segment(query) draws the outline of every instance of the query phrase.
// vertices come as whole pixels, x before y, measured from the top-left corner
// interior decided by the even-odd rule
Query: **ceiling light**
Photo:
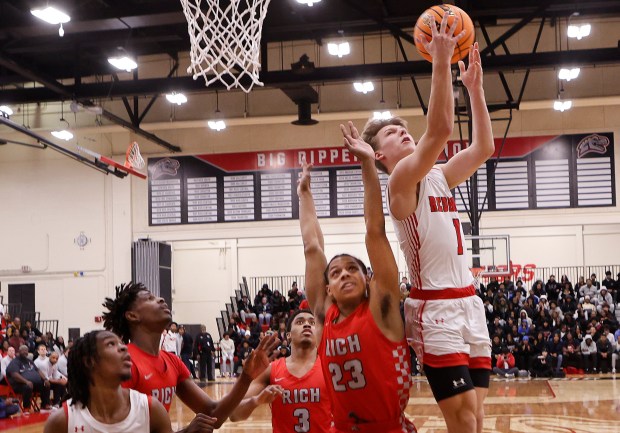
[[[181,105],[187,102],[187,98],[183,93],[179,93],[174,92],[167,94],[166,93],[166,98],[169,102],[174,104]]]
[[[1,105],[0,108],[0,114],[1,114],[5,117],[7,117],[13,115],[13,110],[9,107],[5,105]]]
[[[591,24],[583,24],[581,25],[569,25],[567,29],[567,36],[571,38],[576,38],[579,40],[590,35],[591,29]]]
[[[580,68],[570,68],[572,69],[565,68],[561,68],[558,75],[558,78],[562,80],[570,81],[578,77],[580,72]]]
[[[301,4],[305,4],[310,7],[312,7],[314,3],[318,3],[322,0],[297,0],[297,2]]]
[[[384,120],[389,119],[393,117],[390,111],[374,111],[373,114],[373,119],[379,119]]]
[[[222,120],[211,120],[207,122],[210,129],[217,131],[220,131],[226,128],[226,125],[224,121]]]
[[[363,93],[365,94],[374,90],[374,86],[372,82],[368,81],[366,82],[354,82],[354,89],[358,92]]]
[[[339,43],[328,43],[328,51],[330,55],[338,56],[340,58],[346,55],[350,54],[350,46],[348,42],[343,42]]]
[[[136,62],[132,59],[127,56],[123,56],[121,57],[112,57],[108,58],[108,62],[117,68],[125,71],[130,72],[138,66]]]
[[[572,106],[572,101],[568,100],[564,101],[560,100],[558,100],[554,102],[554,107],[553,105],[554,110],[562,112],[571,108]]]
[[[44,9],[32,9],[31,14],[40,19],[54,25],[66,23],[70,21],[70,16],[63,12],[53,7],[49,6]]]
[[[56,130],[51,132],[51,134],[55,137],[59,139],[66,140],[71,140],[74,136],[70,131],[66,130]]]

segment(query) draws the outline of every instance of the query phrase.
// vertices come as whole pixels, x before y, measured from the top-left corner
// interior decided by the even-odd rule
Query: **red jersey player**
[[[364,187],[364,211],[366,223],[366,246],[374,274],[369,278],[364,262],[347,254],[336,255],[328,264],[325,257],[323,235],[317,218],[310,186],[310,169],[305,163],[298,188],[300,200],[300,220],[306,263],[306,292],[308,301],[317,319],[317,338],[320,338],[319,350],[324,374],[330,393],[335,430],[339,432],[352,431],[394,433],[416,431],[403,412],[408,402],[411,382],[409,353],[399,309],[400,296],[397,267],[391,247],[386,237],[384,216],[380,204],[382,199],[378,175],[374,165],[374,152],[369,145],[353,138],[359,136],[352,124],[350,134],[342,127],[346,146],[361,162]]]
[[[317,344],[315,334],[315,319],[310,310],[296,310],[288,321],[287,330],[291,344],[291,356],[274,361],[253,383],[244,399],[231,415],[230,420],[237,421],[247,419],[257,406],[270,403],[272,414],[272,427],[274,433],[287,433],[291,432],[308,433],[326,433],[330,431],[331,421],[330,402],[321,366],[321,362],[317,354]]]
[[[274,351],[279,341],[275,336],[264,338],[244,364],[243,372],[230,392],[219,401],[214,401],[189,378],[189,371],[176,355],[160,350],[160,339],[163,331],[171,321],[171,313],[163,298],[154,296],[142,283],[130,283],[116,288],[116,299],[107,298],[103,305],[109,310],[103,314],[105,328],[117,334],[127,345],[132,360],[131,379],[122,385],[157,398],[168,411],[175,393],[194,413],[207,415],[213,423],[214,428],[219,428],[242,399],[252,381],[268,367],[270,361],[275,355]]]
[[[469,178],[495,151],[491,123],[484,96],[480,54],[476,43],[470,50],[468,69],[459,61],[461,81],[469,92],[473,125],[472,144],[441,166],[433,166],[452,132],[454,107],[450,61],[457,39],[447,32],[445,19],[438,30],[432,25],[433,41],[424,45],[434,61],[426,132],[416,145],[402,119],[372,120],[365,127],[361,138],[375,149],[376,166],[390,175],[387,190],[390,212],[401,248],[406,258],[412,282],[410,296],[405,303],[406,331],[423,366],[435,398],[445,418],[449,432],[481,433],[484,419],[483,402],[488,392],[490,368],[490,344],[483,305],[475,293],[472,276],[464,253],[462,227],[451,190]]]

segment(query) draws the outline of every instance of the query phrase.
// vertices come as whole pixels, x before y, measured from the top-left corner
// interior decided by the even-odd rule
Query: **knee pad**
[[[474,389],[474,385],[467,366],[457,366],[436,368],[424,364],[424,370],[435,399],[438,402],[445,399]]]

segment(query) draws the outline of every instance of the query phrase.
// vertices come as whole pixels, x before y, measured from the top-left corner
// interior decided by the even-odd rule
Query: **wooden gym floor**
[[[483,433],[510,433],[514,432],[529,433],[549,432],[558,433],[620,433],[620,375],[594,375],[590,376],[555,380],[529,379],[493,379],[485,406],[486,414]],[[416,377],[406,413],[416,425],[419,433],[445,433],[446,429],[439,410],[433,399],[425,379]],[[248,421],[236,423],[227,422],[219,431],[229,433],[253,432],[258,433],[271,432],[269,407],[259,407]],[[0,430],[9,433],[40,433],[43,428],[42,415],[37,415],[25,425],[18,419],[0,422]],[[170,414],[174,430],[186,425],[193,418],[193,413],[177,400],[173,404]],[[229,380],[220,379],[217,383],[205,387],[205,391],[217,399],[232,386]]]

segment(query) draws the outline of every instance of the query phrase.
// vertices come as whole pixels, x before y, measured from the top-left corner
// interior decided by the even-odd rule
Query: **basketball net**
[[[206,86],[220,80],[229,91],[232,87],[239,87],[248,94],[254,85],[264,86],[259,79],[260,61],[260,42],[263,22],[270,0],[231,0],[227,7],[218,0],[181,0],[188,26],[188,31],[191,43],[190,56],[191,64],[187,71],[196,79],[200,76],[204,77]]]
[[[480,290],[480,282],[482,277],[482,273],[484,270],[484,268],[475,267],[470,269],[474,279],[472,285],[474,286],[475,290]]]
[[[126,152],[125,166],[131,168],[143,169],[145,165],[145,162],[140,153],[139,147],[138,143],[134,141],[129,146]]]

